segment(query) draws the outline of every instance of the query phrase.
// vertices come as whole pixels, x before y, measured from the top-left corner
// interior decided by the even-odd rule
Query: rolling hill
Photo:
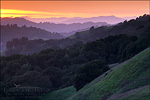
[[[150,55],[150,48],[148,48],[136,55],[132,58],[114,67],[97,78],[85,86],[80,90],[76,92],[75,92],[73,87],[70,87],[52,92],[42,97],[41,98],[40,100],[84,100],[149,100],[150,96],[149,94],[150,92],[149,90],[150,86],[150,82],[148,81],[150,77],[149,78],[150,68],[150,61],[149,63]],[[65,95],[69,94],[68,95],[68,96]]]
[[[41,39],[45,40],[52,39],[61,39],[65,37],[63,36],[58,33],[52,33],[39,28],[33,27],[27,27],[25,26],[19,27],[15,24],[13,25],[6,25],[6,26],[4,25],[0,26],[1,28],[1,33],[0,37],[1,39],[1,43],[2,45],[0,46],[4,46],[2,48],[4,49],[7,42],[13,39],[14,38],[29,37],[27,38],[31,40],[36,39]]]

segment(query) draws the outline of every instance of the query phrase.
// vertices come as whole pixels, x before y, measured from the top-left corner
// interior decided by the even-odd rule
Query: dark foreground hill
[[[55,91],[48,94],[40,98],[42,99],[39,100],[50,100],[48,99],[55,100],[149,100],[150,98],[150,90],[149,92],[150,84],[149,80],[150,78],[149,74],[150,72],[150,61],[149,63],[150,55],[150,48],[148,48],[136,55],[132,58],[114,67],[97,78],[85,86],[80,90],[76,92],[74,88],[72,87],[67,88]]]

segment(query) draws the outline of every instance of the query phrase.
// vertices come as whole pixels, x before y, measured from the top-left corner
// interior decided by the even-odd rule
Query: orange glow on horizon
[[[149,14],[149,1],[1,1],[1,17],[22,17],[39,18],[62,17],[88,17],[107,16],[113,15],[119,17],[120,17],[139,16],[145,14]]]
[[[65,17],[63,16],[68,17],[73,17],[77,14],[80,16],[84,16],[84,13],[55,13],[47,12],[33,11],[20,10],[10,9],[1,9],[1,17],[13,17],[11,18],[18,17],[23,17],[27,16],[33,18],[41,18],[56,17]]]

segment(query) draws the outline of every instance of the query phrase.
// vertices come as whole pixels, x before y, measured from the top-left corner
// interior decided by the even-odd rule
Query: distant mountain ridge
[[[67,23],[69,24],[70,23],[79,23],[92,22],[105,22],[109,24],[117,24],[117,23],[125,21],[125,19],[114,16],[100,16],[98,17],[85,18],[81,18],[79,17],[73,18],[69,20],[65,21],[62,22]]]
[[[27,27],[31,27],[29,26],[40,28],[46,30],[50,32],[55,32],[62,33],[63,36],[63,33],[66,33],[78,30],[87,29],[85,28],[90,28],[91,26],[95,26],[100,27],[98,26],[103,26],[110,25],[105,22],[99,22],[93,23],[95,22],[88,22],[82,23],[78,22],[80,23],[65,24],[58,24],[47,22],[45,22],[41,23],[43,22],[37,23],[24,19],[25,18],[19,18],[19,17],[17,18],[1,18],[1,25],[14,24],[16,24],[21,27],[22,26],[26,25]]]
[[[31,21],[39,23],[42,22],[59,23],[57,24],[61,23],[66,24],[79,23],[92,22],[96,23],[94,22],[105,22],[109,24],[116,24],[122,21],[127,20],[133,19],[137,17],[136,16],[130,17],[122,17],[124,18],[113,16],[114,15],[110,16],[105,16],[91,17],[87,18],[77,17],[70,18],[66,17],[62,17],[56,18],[57,17],[45,18],[36,18],[22,17],[24,18]]]

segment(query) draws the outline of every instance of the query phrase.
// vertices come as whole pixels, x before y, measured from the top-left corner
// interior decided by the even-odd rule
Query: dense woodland
[[[9,92],[9,96],[4,90],[4,88],[8,90],[14,88],[14,84],[22,85],[20,87],[25,87],[32,88],[34,87],[42,89],[48,89],[47,91],[43,91],[38,95],[42,95],[44,93],[52,91],[69,86],[74,85],[77,91],[81,89],[85,85],[90,82],[97,77],[105,72],[110,69],[108,64],[118,63],[122,62],[132,57],[137,54],[141,51],[149,47],[150,47],[150,28],[143,26],[141,26],[135,29],[138,30],[142,30],[142,34],[136,34],[132,35],[124,34],[117,35],[105,37],[92,42],[84,43],[79,41],[73,45],[65,48],[59,48],[55,49],[51,48],[43,50],[37,53],[34,53],[30,55],[22,55],[16,54],[9,56],[1,56],[1,66],[0,68],[2,77],[0,78],[1,84],[1,92],[3,97],[7,96],[11,97],[12,93]],[[13,49],[19,45],[25,45],[30,41],[25,36],[20,39],[14,39],[6,44],[8,49]],[[18,94],[16,97],[12,96],[17,100],[21,100]],[[31,42],[39,41],[39,42],[44,40],[34,40]],[[124,25],[131,22],[124,22]],[[144,19],[148,17],[143,16],[142,18]],[[93,27],[89,30],[94,31]],[[117,25],[113,27],[118,27]]]
[[[41,52],[26,56],[27,55],[13,55],[6,57],[1,57],[1,73],[3,77],[1,77],[1,82],[6,85],[4,86],[11,88],[15,86],[12,84],[18,84],[24,87],[33,87],[48,88],[50,92],[59,88],[68,87],[66,86],[74,85],[78,91],[82,87],[87,83],[88,83],[109,69],[108,65],[114,63],[122,62],[123,61],[132,57],[136,54],[148,47],[150,46],[150,35],[149,35],[144,38],[139,38],[135,36],[119,35],[117,36],[110,36],[104,39],[101,39],[91,43],[89,43],[80,47],[76,48],[72,47],[73,48],[61,49],[57,50],[49,49],[41,51]],[[98,66],[101,65],[101,68],[96,66]]]

